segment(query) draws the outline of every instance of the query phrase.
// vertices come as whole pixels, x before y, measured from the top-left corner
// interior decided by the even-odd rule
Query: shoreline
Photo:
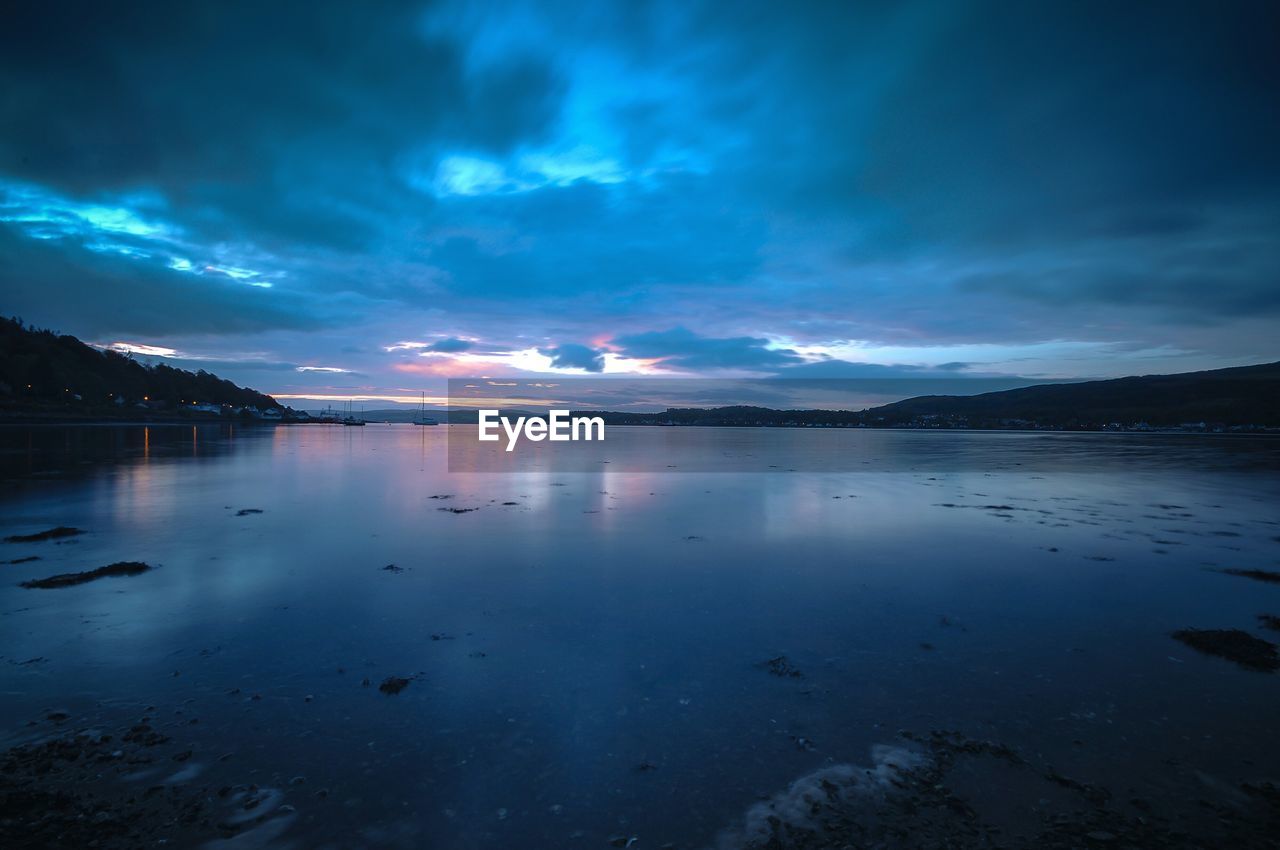
[[[240,425],[244,426],[310,424],[309,422],[294,420],[245,419],[190,415],[186,416],[132,416],[116,418],[100,416],[36,415],[16,415],[0,414],[0,426],[39,425],[137,426],[162,425]]]
[[[854,425],[750,424],[712,423],[694,424],[639,423],[609,423],[610,428],[682,428],[839,431],[891,431],[973,433],[1071,434],[1178,436],[1233,437],[1280,437],[1280,427],[1260,426],[1249,428],[1238,427],[1221,430],[1187,430],[1176,428],[1087,428],[1053,427],[1025,428],[933,427]],[[313,420],[290,420],[207,418],[192,416],[181,417],[127,418],[51,416],[0,416],[0,428],[18,426],[53,426],[130,427],[159,425],[192,426],[237,425],[251,427],[264,427],[314,425],[343,425],[339,423]],[[383,421],[374,419],[363,424],[379,426],[392,425],[417,426],[412,422]],[[467,426],[475,423],[441,421],[440,426]]]

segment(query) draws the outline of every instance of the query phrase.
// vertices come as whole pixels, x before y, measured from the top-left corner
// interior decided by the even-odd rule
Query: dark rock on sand
[[[236,516],[240,517],[257,514],[262,514],[264,510],[255,508],[244,508],[246,509],[241,509],[236,512]]]
[[[1216,571],[1229,575],[1250,578],[1259,581],[1271,583],[1280,583],[1280,572],[1255,569],[1224,568]]]
[[[59,526],[54,528],[28,535],[16,535],[5,537],[3,542],[10,543],[22,543],[39,542],[76,536],[85,533],[80,529],[72,527]]]
[[[10,565],[16,565],[41,560],[40,556],[35,556],[33,555],[10,560],[5,562]]]
[[[1280,669],[1280,659],[1276,645],[1251,635],[1239,629],[1209,629],[1205,630],[1190,628],[1172,632],[1174,638],[1200,652],[1225,658],[1248,669],[1265,672]]]
[[[379,691],[388,695],[396,695],[403,691],[412,681],[410,678],[392,676],[385,679],[379,686]]]
[[[772,675],[784,678],[799,678],[803,677],[803,673],[793,665],[785,655],[782,655],[769,659],[760,665]]]
[[[149,565],[141,562],[118,562],[110,565],[87,571],[55,575],[47,578],[22,582],[21,586],[28,588],[53,589],[77,585],[108,577],[127,576],[135,576],[153,569]]]
[[[1258,616],[1258,620],[1263,627],[1275,631],[1280,631],[1280,618],[1274,615],[1263,614]]]
[[[437,510],[457,514],[462,514],[478,510],[478,508],[466,508],[446,507],[442,507]]]

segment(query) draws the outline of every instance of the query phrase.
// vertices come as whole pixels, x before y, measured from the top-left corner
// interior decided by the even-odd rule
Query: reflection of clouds
[[[921,511],[925,508],[924,491],[917,492],[913,473],[854,473],[839,475],[798,474],[750,475],[744,485],[759,493],[762,503],[763,532],[769,539],[780,540],[796,539],[815,540],[847,539],[852,545],[874,539],[879,541],[912,539],[919,534],[924,521]],[[856,557],[856,551],[850,550],[850,558]]]
[[[1059,585],[1080,595],[1080,611],[1111,600],[1097,622],[1123,622],[1136,608],[1113,572],[1078,558],[1086,543],[1141,556],[1148,542],[1105,539],[1101,533],[1139,528],[1152,493],[1186,506],[1221,505],[1219,517],[1250,525],[1259,541],[1238,556],[1265,558],[1266,491],[1218,476],[1189,476],[1183,468],[1157,478],[959,474],[723,474],[626,473],[616,461],[632,450],[683,466],[721,439],[767,438],[737,446],[783,466],[830,435],[801,431],[716,434],[666,429],[633,430],[603,447],[605,463],[586,474],[446,472],[447,428],[375,427],[236,428],[233,441],[216,429],[153,428],[150,462],[124,463],[26,502],[23,512],[92,530],[80,545],[50,548],[49,573],[138,558],[161,567],[149,574],[42,593],[0,586],[11,619],[9,657],[49,656],[48,669],[0,665],[0,677],[25,689],[0,715],[68,701],[76,688],[131,710],[141,700],[208,698],[200,728],[236,739],[239,724],[299,731],[312,710],[334,711],[333,749],[395,761],[447,782],[463,774],[482,801],[502,764],[500,795],[550,764],[563,764],[575,788],[611,788],[609,776],[652,753],[622,749],[618,741],[664,741],[664,770],[704,770],[709,717],[725,751],[792,699],[774,702],[768,676],[751,665],[784,649],[810,654],[812,665],[870,684],[839,696],[853,706],[881,691],[891,712],[903,705],[895,677],[919,660],[917,628],[935,629],[939,613],[1016,630],[1008,633],[975,627],[966,639],[1003,653]],[[941,502],[1047,507],[1090,522],[1046,531],[1029,509],[1005,520],[986,511],[942,508]],[[394,705],[359,687],[359,678],[426,672]],[[1185,564],[1192,566],[1221,542],[1189,536]],[[233,687],[266,692],[262,703],[245,703],[224,694]],[[838,711],[819,737],[832,741],[850,725]],[[1027,652],[1015,659],[1031,675],[1041,672],[1043,653]],[[261,751],[283,754],[306,739],[286,735]],[[1102,595],[1072,565],[1108,575]],[[1158,615],[1138,623],[1160,647]],[[446,505],[481,509],[458,517],[435,510]],[[236,518],[228,508],[261,507],[263,515]],[[1003,436],[961,435],[990,448]],[[925,703],[950,686],[932,679]],[[318,694],[316,705],[298,710],[306,693]],[[408,568],[398,575],[380,571],[389,562]],[[1050,630],[1042,637],[1053,647],[1064,639]],[[458,640],[433,644],[437,630]],[[1036,547],[1063,546],[1054,556]]]
[[[685,474],[679,470],[714,445],[784,467],[827,439],[900,440],[935,440],[937,435],[811,433],[803,431],[636,429],[598,447],[597,464],[584,473],[548,472],[545,453],[504,474],[447,471],[448,427],[371,426],[244,429],[139,428],[133,431],[132,460],[114,465],[84,482],[61,482],[57,491],[25,504],[24,513],[92,530],[79,545],[51,549],[50,574],[123,560],[143,560],[161,568],[137,578],[106,580],[37,597],[47,618],[88,607],[103,616],[103,640],[76,647],[81,658],[107,665],[128,665],[134,650],[204,624],[234,624],[243,618],[272,617],[269,607],[285,602],[300,613],[343,602],[357,618],[413,584],[388,585],[376,568],[392,561],[436,576],[495,575],[515,564],[573,563],[605,552],[608,574],[627,575],[650,560],[710,557],[719,566],[727,550],[760,570],[788,555],[856,560],[859,554],[934,557],[915,543],[943,533],[976,541],[1032,531],[1039,515],[1017,512],[1014,523],[983,511],[941,509],[943,502],[1045,507],[1048,484],[1020,474],[932,473],[773,473]],[[1052,492],[1095,504],[1099,486],[1107,486],[1121,504],[1138,504],[1152,482],[1118,483],[1114,477],[1056,475],[1051,481]],[[622,461],[641,454],[676,467],[628,473]],[[966,446],[1004,447],[1006,435],[960,435]],[[37,644],[61,632],[52,628],[35,632],[33,656],[45,651]],[[435,510],[453,506],[481,509],[458,517]],[[1178,500],[1206,499],[1185,484]],[[241,507],[263,508],[262,515],[234,517]],[[453,501],[431,501],[434,494],[453,494]],[[1076,440],[1098,454],[1097,441]]]

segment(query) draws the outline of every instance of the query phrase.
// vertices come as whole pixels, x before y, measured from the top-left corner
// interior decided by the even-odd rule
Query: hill
[[[1153,427],[1175,427],[1190,423],[1229,426],[1280,426],[1280,362],[1253,366],[1169,375],[1149,375],[1080,383],[1042,385],[969,396],[923,396],[875,408],[867,413],[888,423],[914,422],[926,417],[964,423],[971,427],[996,427],[1026,424],[1043,427],[1090,428],[1144,423]]]
[[[942,395],[921,396],[865,410],[781,410],[743,406],[712,408],[672,408],[660,413],[599,413],[608,424],[625,425],[821,427],[1038,428],[1061,430],[1093,430],[1113,428],[1223,428],[1246,429],[1280,427],[1280,363],[1170,375],[1138,376],[1107,380],[1049,384],[964,396]]]
[[[72,336],[24,325],[21,320],[0,318],[0,414],[10,418],[121,418],[190,417],[205,418],[226,416],[286,418],[291,412],[269,396],[235,384],[204,371],[192,372],[163,365],[146,366],[119,352],[99,350]]]

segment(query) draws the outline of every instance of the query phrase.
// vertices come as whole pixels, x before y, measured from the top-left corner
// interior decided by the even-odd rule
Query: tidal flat
[[[948,464],[946,442],[919,453],[920,435],[760,430],[729,437],[769,472],[685,472],[726,442],[716,429],[609,428],[596,471],[447,472],[447,427],[0,427],[0,691],[0,845],[7,847],[251,847],[490,848],[1273,847],[1280,830],[1280,737],[1275,623],[1280,615],[1280,440],[1264,438],[930,433],[928,439],[964,441],[964,464]],[[855,472],[783,471],[812,466],[814,450],[896,452],[894,468]],[[624,458],[658,453],[670,471],[626,471]]]

